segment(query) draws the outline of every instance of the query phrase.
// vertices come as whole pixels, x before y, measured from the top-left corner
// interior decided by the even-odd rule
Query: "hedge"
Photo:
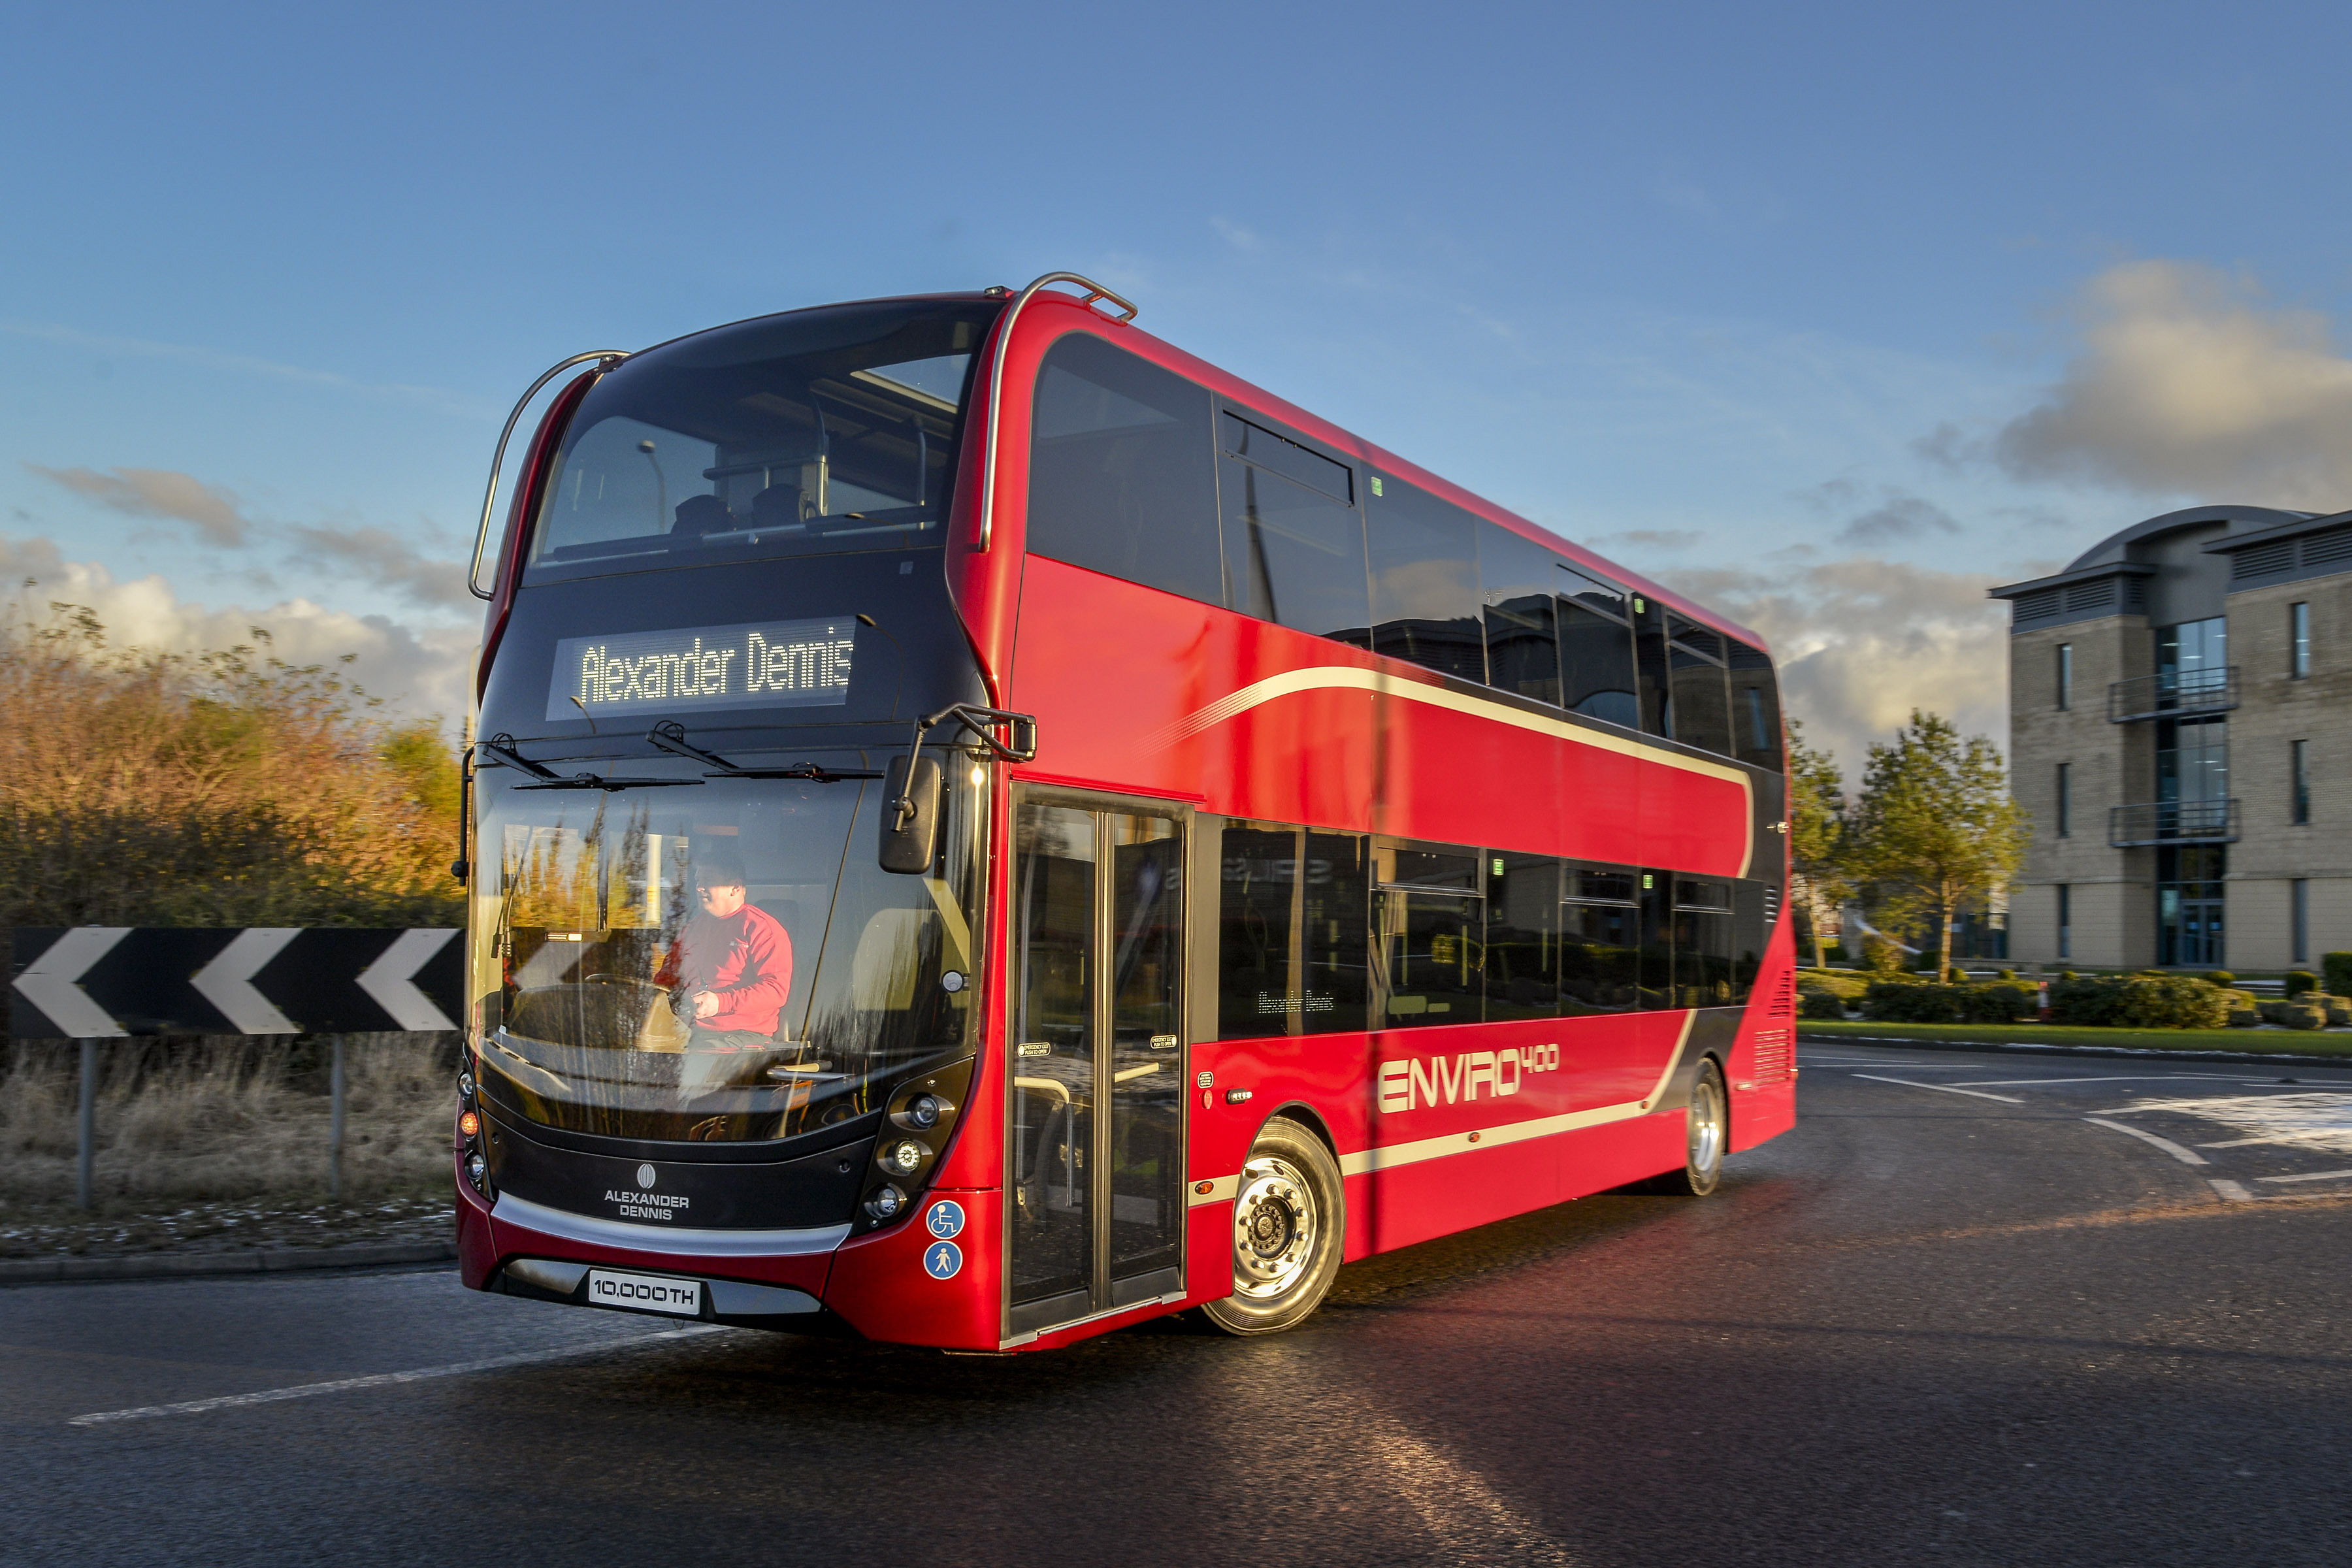
[[[2051,1021],[2055,1024],[2105,1027],[2193,1029],[2217,1029],[2228,1026],[2232,994],[2198,977],[2184,975],[2088,976],[2062,976],[2050,986]]]
[[[1871,984],[1861,1001],[1863,1016],[1871,1021],[1924,1023],[2006,1023],[2033,1016],[2037,1001],[2035,989],[2021,984],[2002,983],[1941,984],[1883,981]]]

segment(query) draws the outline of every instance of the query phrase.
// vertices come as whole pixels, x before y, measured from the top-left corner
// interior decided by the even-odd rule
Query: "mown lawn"
[[[2263,1030],[2151,1030],[2033,1025],[1903,1024],[1858,1021],[1801,1020],[1799,1037],[1943,1041],[1995,1044],[2118,1047],[2138,1049],[2352,1058],[2352,1032]]]

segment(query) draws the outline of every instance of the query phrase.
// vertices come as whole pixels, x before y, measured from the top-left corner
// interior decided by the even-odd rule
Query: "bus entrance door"
[[[1185,814],[1181,808],[1055,792],[1024,791],[1017,796],[1009,936],[1013,971],[1006,1174],[1009,1237],[1007,1338],[1022,1336],[1181,1291],[1185,1207],[1182,1189],[1183,1096],[1181,1003]]]

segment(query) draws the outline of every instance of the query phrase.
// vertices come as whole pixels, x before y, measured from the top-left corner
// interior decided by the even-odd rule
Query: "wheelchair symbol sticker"
[[[932,1245],[925,1253],[924,1265],[927,1272],[936,1279],[945,1280],[952,1278],[960,1271],[962,1260],[961,1250],[952,1242],[941,1240]]]
[[[960,1205],[953,1201],[940,1201],[933,1205],[927,1213],[926,1224],[930,1236],[941,1239],[949,1239],[957,1237],[964,1227],[966,1216]]]

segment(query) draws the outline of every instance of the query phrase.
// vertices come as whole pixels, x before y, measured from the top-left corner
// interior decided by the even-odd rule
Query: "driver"
[[[729,850],[694,857],[693,875],[701,905],[670,949],[657,979],[671,988],[674,1008],[690,1026],[690,1048],[771,1048],[791,986],[793,961],[790,936],[776,918],[747,901],[747,879],[742,861]]]

